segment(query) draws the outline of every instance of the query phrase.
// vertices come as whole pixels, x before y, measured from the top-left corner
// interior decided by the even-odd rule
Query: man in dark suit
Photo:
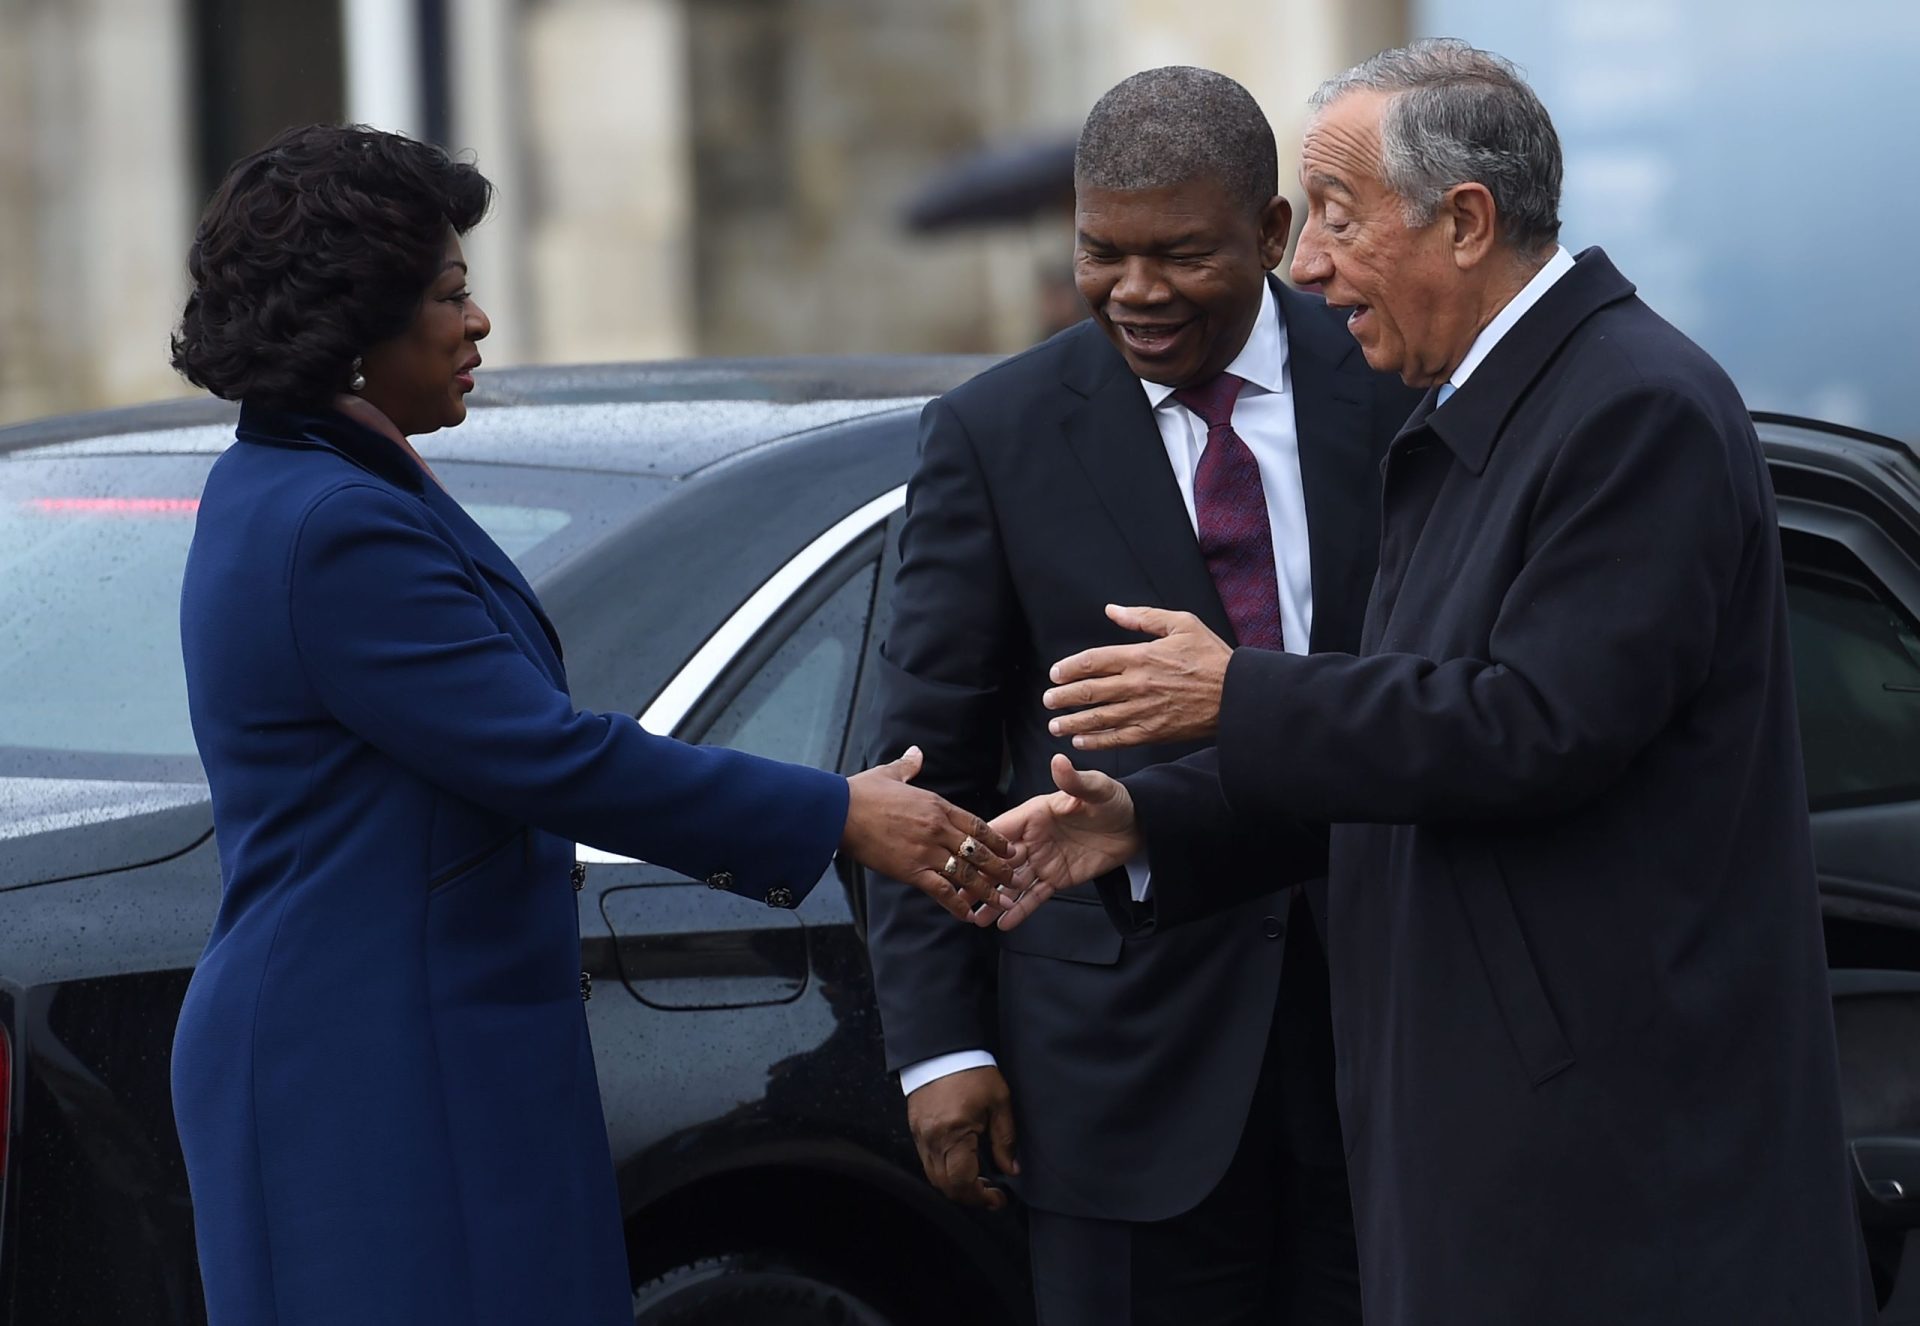
[[[1067,747],[1046,732],[1045,667],[1058,656],[1125,636],[1102,618],[1104,604],[1150,597],[1188,608],[1222,637],[1295,651],[1353,648],[1374,564],[1380,455],[1418,395],[1370,370],[1324,303],[1272,280],[1291,229],[1270,127],[1246,90],[1216,73],[1175,67],[1134,76],[1106,95],[1089,116],[1076,154],[1076,279],[1094,317],[929,404],[907,513],[881,679],[876,749],[924,748],[923,785],[983,813],[1047,786],[1049,758]],[[927,1176],[957,1200],[999,1206],[1005,1197],[980,1174],[982,1141],[1009,1176],[1029,1207],[1037,1299],[1043,1323],[1357,1322],[1350,1216],[1332,1090],[1324,959],[1305,904],[1256,873],[1237,906],[1175,935],[1122,940],[1089,890],[1014,935],[965,928],[880,880],[869,892],[869,939],[890,1064],[900,1072]],[[1119,774],[1196,749],[1179,742],[1116,755],[1103,766]]]
[[[1237,650],[1194,619],[1158,612],[1116,614],[1159,639],[1064,660],[1055,675],[1056,730],[1086,751],[1214,738],[1217,750],[1125,780],[1058,770],[1070,792],[1008,816],[1043,883],[1002,924],[1015,923],[1046,890],[1149,846],[1152,910],[1109,888],[1123,922],[1167,927],[1236,901],[1249,887],[1236,859],[1292,861],[1306,821],[1333,820],[1328,912],[1339,1079],[1369,1326],[1862,1323],[1872,1316],[1845,1163],[1834,1039],[1814,882],[1773,500],[1761,450],[1737,391],[1713,360],[1650,310],[1598,248],[1572,258],[1557,244],[1560,150],[1548,114],[1508,63],[1444,40],[1382,54],[1321,89],[1301,157],[1311,207],[1293,275],[1322,284],[1373,365],[1430,390],[1386,458],[1380,565],[1357,655]]]

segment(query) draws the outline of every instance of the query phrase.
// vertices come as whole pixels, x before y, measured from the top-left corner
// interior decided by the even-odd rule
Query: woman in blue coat
[[[233,168],[206,211],[189,257],[192,285],[173,362],[194,383],[243,405],[237,439],[207,480],[183,590],[182,635],[194,731],[212,793],[225,893],[182,1010],[173,1055],[174,1092],[211,1326],[624,1325],[632,1320],[620,1217],[578,980],[579,931],[570,874],[575,840],[650,860],[760,901],[777,887],[803,897],[837,848],[937,896],[962,918],[1006,876],[1005,846],[982,822],[907,784],[918,755],[851,779],[649,735],[627,716],[578,712],[568,698],[559,642],[529,585],[438,482],[406,438],[461,423],[489,320],[469,295],[459,237],[482,218],[491,188],[476,170],[427,145],[359,128],[294,129]]]

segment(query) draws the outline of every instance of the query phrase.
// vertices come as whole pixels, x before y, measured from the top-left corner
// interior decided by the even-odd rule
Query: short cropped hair
[[[1531,254],[1558,240],[1563,165],[1560,141],[1545,107],[1512,62],[1457,39],[1436,38],[1381,52],[1322,85],[1310,101],[1319,110],[1358,88],[1391,93],[1382,121],[1383,182],[1403,201],[1409,225],[1429,224],[1447,190],[1467,181],[1485,186],[1495,202],[1504,242],[1516,249]]]
[[[1188,66],[1167,66],[1134,74],[1103,95],[1089,114],[1079,136],[1074,163],[1076,183],[1120,191],[1161,188],[1204,176],[1218,180],[1237,203],[1256,216],[1278,192],[1277,152],[1273,130],[1257,102],[1243,86],[1223,74]]]
[[[187,259],[192,288],[172,343],[172,364],[188,380],[220,397],[285,408],[314,405],[347,388],[355,359],[371,346],[404,330],[443,265],[447,233],[464,234],[483,219],[493,188],[473,165],[453,160],[439,147],[362,126],[314,125],[287,130],[230,169],[199,222]]]

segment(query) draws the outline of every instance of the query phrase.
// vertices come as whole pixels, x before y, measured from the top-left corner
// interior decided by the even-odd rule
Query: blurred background
[[[1920,6],[1908,0],[697,0],[0,0],[0,422],[184,393],[167,364],[166,338],[184,295],[183,258],[199,208],[229,162],[292,122],[349,119],[405,131],[469,153],[500,188],[495,214],[468,242],[475,293],[494,318],[489,364],[859,351],[1013,351],[1080,315],[1068,282],[1071,136],[1097,95],[1131,71],[1166,63],[1205,64],[1242,80],[1274,120],[1288,186],[1307,95],[1324,76],[1407,36],[1455,34],[1519,60],[1552,110],[1567,148],[1566,243],[1604,245],[1657,308],[1720,356],[1753,404],[1912,437],[1920,436],[1920,195],[1912,73],[1920,64]]]

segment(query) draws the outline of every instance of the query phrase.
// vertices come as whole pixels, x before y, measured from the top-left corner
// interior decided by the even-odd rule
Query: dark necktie
[[[1194,494],[1199,547],[1240,645],[1277,651],[1284,648],[1275,558],[1267,507],[1256,458],[1231,425],[1232,409],[1245,380],[1224,372],[1209,381],[1174,392],[1174,399],[1208,424],[1208,438],[1195,475]]]

